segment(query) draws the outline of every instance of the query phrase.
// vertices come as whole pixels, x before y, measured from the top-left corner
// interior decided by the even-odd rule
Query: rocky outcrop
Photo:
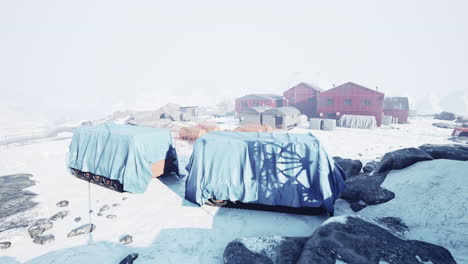
[[[377,218],[364,218],[357,216],[340,216],[331,218],[323,224],[308,238],[269,237],[265,238],[248,238],[236,239],[228,244],[224,252],[224,263],[229,264],[251,263],[266,264],[290,264],[294,263],[303,264],[334,264],[340,261],[347,264],[380,263],[397,264],[401,263],[418,264],[422,263],[445,264],[451,264],[456,263],[450,252],[446,249],[436,245],[421,241],[404,239],[404,233],[409,229],[400,219],[391,217]]]
[[[433,159],[430,155],[423,151],[419,149],[415,148],[406,148],[386,153],[381,160],[374,173],[380,173],[389,171],[397,169],[402,169],[421,161],[431,160]]]
[[[46,235],[44,236],[36,236],[33,241],[34,243],[42,245],[53,242],[55,240],[55,236],[53,235]]]
[[[6,249],[10,247],[11,247],[11,242],[7,241],[5,242],[0,242],[0,249]]]
[[[336,164],[342,168],[345,173],[347,179],[348,178],[357,175],[360,173],[362,167],[362,163],[360,160],[344,159],[340,157],[337,156],[333,158]]]
[[[418,264],[424,262],[438,264],[445,264],[456,263],[450,252],[445,248],[418,240],[407,240],[400,237],[400,234],[372,219],[366,219],[356,216],[340,216],[327,221],[319,228],[314,233],[306,243],[299,259],[298,264],[310,264],[314,263],[335,264],[337,260],[348,264],[359,263],[383,263],[395,264],[399,263]]]
[[[65,210],[66,211],[61,211],[55,214],[48,219],[51,219],[49,220],[56,221],[60,219],[64,219],[67,215],[68,217],[69,211]]]
[[[353,211],[358,211],[364,208],[369,205],[374,205],[383,203],[387,202],[391,200],[395,197],[394,193],[381,187],[380,186],[386,178],[387,173],[380,173],[372,175],[366,174],[362,174],[347,179],[345,183],[346,186],[344,190],[341,195],[341,198],[349,202]]]
[[[81,226],[72,230],[67,236],[70,237],[76,236],[93,232],[95,230],[96,226],[93,224],[88,224]]]
[[[434,115],[434,119],[445,120],[447,120],[452,121],[456,119],[456,115],[455,114],[450,112],[444,112],[446,111],[442,112],[438,114]]]
[[[55,205],[58,207],[67,207],[69,205],[69,201],[65,200],[63,200],[59,202]]]
[[[130,235],[125,235],[123,236],[119,239],[119,241],[120,243],[125,245],[129,244],[133,242],[133,237]]]
[[[0,176],[0,232],[17,227],[24,227],[23,223],[15,226],[14,222],[25,222],[21,219],[17,219],[13,222],[8,221],[8,217],[23,213],[35,207],[38,203],[32,200],[37,194],[23,189],[36,185],[35,182],[31,180],[32,174],[13,174],[13,175]],[[30,221],[27,221],[26,227]]]
[[[136,259],[138,258],[139,254],[137,253],[133,253],[131,254],[130,254],[119,262],[119,264],[133,264]]]
[[[306,237],[267,237],[263,238],[239,238],[229,243],[225,249],[224,254],[224,263],[233,264],[255,263],[258,264],[294,264],[299,258],[305,243],[308,238]]]
[[[375,161],[373,161],[366,163],[366,164],[362,169],[364,173],[369,173],[373,171],[377,168],[379,162]]]
[[[34,239],[36,237],[41,235],[46,231],[52,228],[53,227],[53,223],[51,220],[47,219],[38,219],[28,230],[30,237]]]
[[[419,149],[430,155],[433,159],[446,159],[466,161],[468,160],[468,146],[467,146],[456,144],[439,145],[431,144],[426,144],[421,146],[420,145]]]

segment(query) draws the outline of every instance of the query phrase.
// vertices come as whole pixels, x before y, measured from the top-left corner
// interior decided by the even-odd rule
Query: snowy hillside
[[[184,200],[184,181],[174,177],[153,179],[145,194],[117,193],[75,178],[67,171],[67,153],[70,139],[60,139],[24,145],[0,146],[0,176],[22,172],[33,174],[36,185],[27,189],[39,195],[35,199],[39,204],[30,214],[30,219],[47,218],[60,211],[67,210],[70,214],[63,219],[55,221],[52,228],[44,233],[55,235],[55,241],[44,245],[34,244],[25,229],[0,232],[0,241],[11,241],[11,247],[0,251],[0,264],[34,263],[117,263],[131,252],[137,252],[140,256],[135,263],[223,263],[223,248],[231,241],[240,237],[273,236],[310,236],[329,216],[311,216],[211,207],[205,206],[201,208]],[[445,246],[460,263],[468,262],[467,245],[464,237],[468,236],[466,195],[468,188],[462,172],[468,170],[468,161],[435,160],[416,164],[400,171],[392,171],[382,186],[396,193],[396,198],[388,203],[365,208],[358,214],[370,216],[397,216],[405,220],[410,227],[409,237]],[[414,119],[410,125],[400,125],[372,130],[347,129],[339,128],[335,131],[311,131],[304,126],[293,129],[292,133],[312,133],[317,136],[330,154],[365,161],[374,160],[389,151],[405,147],[419,146],[426,143],[449,144],[450,130],[431,126],[432,119]],[[190,155],[192,145],[185,142],[175,142],[182,172]],[[87,223],[96,224],[96,229],[88,235],[66,237],[71,230]],[[337,215],[352,213],[347,202],[340,200],[336,204]],[[217,119],[223,128],[232,128],[237,123],[232,118]],[[123,235],[132,235],[133,243],[124,246],[118,242]],[[60,208],[55,205],[62,200],[70,201],[67,207]],[[82,218],[78,223],[74,220],[78,217]]]

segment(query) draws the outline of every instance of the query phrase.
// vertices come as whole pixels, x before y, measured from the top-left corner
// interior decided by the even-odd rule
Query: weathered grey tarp
[[[374,116],[354,115],[343,115],[338,121],[337,125],[340,127],[354,128],[369,129],[373,129],[377,128],[377,124],[376,120]]]

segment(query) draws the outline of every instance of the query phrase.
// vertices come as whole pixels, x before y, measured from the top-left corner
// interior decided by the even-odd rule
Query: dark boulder
[[[434,119],[445,120],[447,120],[452,121],[456,119],[456,115],[455,114],[450,112],[444,112],[446,111],[442,112],[438,114],[434,115]]]
[[[293,264],[297,261],[308,238],[306,237],[267,237],[263,238],[239,238],[229,243],[226,247],[224,253],[224,263],[231,264],[242,264],[246,263],[267,264]]]
[[[0,249],[6,249],[10,247],[11,246],[11,242],[7,241],[8,242],[0,242]]]
[[[419,147],[419,149],[430,155],[433,159],[446,159],[466,161],[468,160],[468,146],[467,146],[456,144],[439,145],[433,144],[426,144]]]
[[[133,237],[130,235],[125,235],[123,236],[119,239],[119,241],[120,243],[125,245],[129,244],[133,242]]]
[[[65,207],[69,205],[69,202],[67,200],[63,200],[59,202],[55,205],[58,207]]]
[[[56,221],[60,219],[64,219],[67,215],[68,217],[69,211],[65,210],[66,211],[61,211],[55,214],[48,219],[51,219],[49,220]]]
[[[379,162],[375,161],[373,161],[366,163],[366,164],[362,169],[364,173],[369,173],[375,170]]]
[[[310,264],[314,263],[329,264],[334,264],[338,261],[350,264],[373,263],[377,264],[382,262],[392,264],[402,263],[413,264],[419,264],[423,262],[437,264],[447,264],[456,263],[450,252],[445,248],[432,244],[421,241],[401,239],[399,234],[386,226],[373,219],[367,220],[357,216],[339,216],[341,217],[331,218],[318,228],[306,243],[297,264]]]
[[[341,198],[349,202],[353,211],[358,211],[364,208],[368,205],[374,205],[383,203],[387,202],[391,200],[395,197],[394,193],[381,187],[380,186],[386,178],[387,174],[386,172],[372,175],[366,174],[362,174],[349,178],[345,182],[346,186],[344,190],[341,195]]]
[[[53,242],[55,239],[54,235],[47,235],[43,236],[36,236],[33,241],[34,243],[42,245]]]
[[[423,151],[419,149],[415,148],[405,148],[394,151],[386,153],[381,160],[375,171],[377,173],[385,172],[397,169],[402,169],[410,166],[418,162],[422,161],[431,160],[433,159],[430,155]]]
[[[139,254],[137,253],[133,253],[131,254],[130,254],[119,262],[119,264],[133,264],[136,259],[138,258]]]
[[[337,157],[333,157],[334,160],[337,165],[342,168],[345,173],[347,179],[348,178],[357,175],[360,173],[362,167],[362,163],[360,160],[344,159],[340,157],[336,156]]]

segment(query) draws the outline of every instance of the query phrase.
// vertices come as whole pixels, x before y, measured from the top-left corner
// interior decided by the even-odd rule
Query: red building
[[[398,123],[407,123],[408,121],[409,111],[409,107],[408,98],[406,97],[387,97],[384,101],[384,115],[393,116],[391,117],[397,118]]]
[[[357,115],[371,115],[375,116],[378,126],[381,125],[383,110],[384,94],[351,82],[349,82],[344,84],[323,92],[322,91],[318,97],[318,104],[317,111],[320,117],[338,119],[344,114]]]
[[[308,116],[309,118],[317,116],[317,98],[319,93],[323,91],[318,86],[302,82],[289,89],[283,93],[285,99],[284,104],[286,106],[292,106],[298,109],[303,114]]]
[[[281,95],[269,94],[250,94],[236,99],[235,104],[235,111],[239,113],[240,112],[245,108],[250,107],[264,106],[279,107],[283,106],[283,98]]]

